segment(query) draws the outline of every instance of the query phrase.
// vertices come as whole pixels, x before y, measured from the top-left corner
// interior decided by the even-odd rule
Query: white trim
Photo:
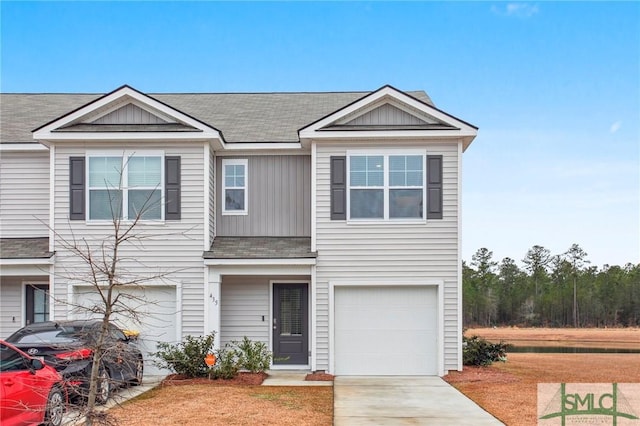
[[[458,208],[457,217],[457,282],[457,334],[457,371],[463,371],[463,348],[462,344],[463,336],[462,327],[463,321],[463,317],[462,313],[463,309],[463,289],[462,282],[463,278],[462,269],[462,162],[463,142],[458,143],[457,174],[457,204]]]
[[[317,145],[314,143],[312,143],[311,148],[311,248],[311,252],[316,252],[317,248],[317,176]]]
[[[311,344],[310,348],[311,352],[311,371],[317,371],[317,293],[317,284],[316,286],[317,274],[316,267],[315,265],[311,267],[311,281],[309,290],[311,299],[310,313],[311,321],[311,327],[310,334]]]
[[[49,183],[48,181],[49,189],[49,222],[48,226],[49,228],[48,232],[49,236],[49,252],[55,252],[55,239],[56,235],[55,230],[55,160],[55,147],[51,145],[50,149],[49,160]],[[70,174],[68,172],[68,177]]]
[[[41,151],[49,149],[47,147],[39,143],[8,143],[0,143],[0,152],[10,152],[17,151],[15,152],[24,151]]]
[[[444,375],[444,280],[424,279],[415,278],[413,279],[373,278],[368,280],[356,279],[352,280],[342,279],[329,281],[329,364],[329,373],[335,374],[335,287],[367,287],[390,286],[411,286],[422,287],[435,286],[438,299],[437,326],[438,334],[437,369],[439,377]]]
[[[225,146],[225,155],[237,155],[236,151],[244,153],[245,151],[264,150],[269,150],[278,151],[278,154],[284,154],[279,151],[290,150],[298,152],[302,149],[302,144],[299,142],[266,142],[262,143],[258,142],[227,142]]]
[[[268,265],[316,265],[316,258],[281,258],[259,259],[236,259],[238,258],[228,259],[216,258],[214,259],[204,259],[204,264],[209,266],[232,265],[245,265],[249,266]]]
[[[183,113],[129,87],[123,87],[118,90],[88,104],[78,110],[56,120],[34,132],[34,139],[55,140],[86,139],[87,132],[69,133],[53,133],[54,130],[80,121],[84,118],[112,104],[123,106],[129,102],[138,101],[138,106],[145,105],[148,112],[154,111],[172,118],[176,121],[194,127],[200,135],[195,135],[191,132],[176,132],[176,134],[162,133],[162,137],[181,139],[185,138],[185,133],[190,137],[205,138],[216,138],[224,145],[221,134],[215,129],[203,123],[188,116]],[[118,139],[118,132],[101,133],[103,138],[112,139]],[[154,132],[145,132],[141,135],[151,134]],[[158,139],[159,134],[155,131],[155,138]],[[125,132],[120,137],[133,132]]]
[[[311,275],[311,265],[283,264],[278,265],[261,265],[257,264],[251,265],[218,265],[214,267],[211,267],[210,274],[216,275],[221,277],[228,275],[244,275],[255,276],[259,275],[264,276],[289,276],[293,275],[297,276],[304,275]]]
[[[12,258],[6,259],[0,259],[0,266],[20,266],[24,265],[37,266],[53,265],[55,261],[55,255],[51,256],[53,257],[47,258],[30,258],[10,259]]]
[[[237,159],[235,158],[231,159],[223,158],[221,162],[222,171],[221,172],[221,194],[220,198],[221,206],[221,215],[248,215],[249,205],[248,207],[249,175],[248,159]],[[243,189],[244,193],[244,209],[240,210],[227,210],[225,201],[226,197],[226,165],[244,166],[244,187],[236,186],[231,187],[231,189]]]
[[[90,168],[91,158],[117,157],[121,159],[122,170],[121,181],[118,187],[112,189],[122,191],[122,221],[126,222],[135,219],[129,217],[128,206],[129,191],[132,189],[155,190],[160,190],[160,219],[141,219],[140,224],[164,224],[165,218],[165,154],[165,150],[90,150],[85,151],[85,210],[86,214],[85,221],[86,224],[97,224],[112,223],[112,219],[91,219],[90,200],[91,190],[110,189],[102,186],[92,188],[90,185]],[[129,160],[136,157],[160,157],[160,185],[156,187],[129,187],[128,180]]]
[[[389,86],[385,86],[377,91],[373,92],[352,104],[298,131],[303,146],[308,139],[351,139],[355,137],[390,138],[394,139],[416,137],[421,138],[426,137],[451,138],[470,137],[465,142],[466,148],[477,134],[477,130],[470,125],[456,118]],[[357,112],[364,111],[372,105],[380,106],[385,103],[391,103],[395,106],[404,104],[418,111],[457,128],[449,130],[393,130],[377,131],[373,130],[351,131],[340,130],[336,131],[322,131],[322,129],[333,124],[346,117],[355,116]]]
[[[203,170],[203,190],[204,194],[203,211],[204,222],[203,231],[203,250],[206,251],[210,249],[210,219],[211,213],[209,208],[210,200],[210,194],[212,182],[211,183],[209,174],[210,170],[210,162],[209,145],[204,143],[203,152],[203,161],[204,165]]]
[[[273,334],[273,324],[274,314],[273,307],[274,303],[273,298],[273,284],[306,284],[308,292],[307,296],[308,310],[307,308],[308,322],[307,327],[308,349],[307,364],[296,365],[288,364],[274,364],[272,359],[271,368],[274,369],[309,369],[314,357],[312,347],[313,340],[311,331],[312,327],[311,308],[312,304],[311,289],[311,282],[307,280],[277,280],[269,279],[269,348],[272,353],[274,353],[273,343],[274,339]]]
[[[414,225],[427,223],[427,209],[427,185],[426,178],[427,174],[426,163],[427,151],[423,149],[412,149],[390,148],[388,149],[355,149],[346,151],[346,202],[347,224],[364,224],[369,225],[382,224],[387,225],[394,224],[409,224]],[[390,218],[390,199],[389,195],[392,188],[389,182],[390,171],[389,162],[389,156],[420,156],[422,159],[422,203],[423,207],[422,218]],[[350,159],[354,156],[383,156],[383,186],[361,187],[356,187],[353,189],[377,189],[383,191],[383,218],[351,218],[350,204],[351,192],[351,180]],[[393,187],[393,189],[419,189],[420,187],[410,187]]]
[[[55,263],[49,266],[49,301],[50,305],[49,320],[56,320],[55,313],[55,305],[56,301],[55,294]]]

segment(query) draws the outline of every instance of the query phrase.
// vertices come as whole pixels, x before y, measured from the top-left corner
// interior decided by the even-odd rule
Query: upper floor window
[[[224,199],[222,206],[222,214],[229,215],[246,215],[248,212],[248,190],[247,186],[248,178],[248,159],[222,159],[222,191]]]
[[[406,154],[348,154],[348,185],[347,198],[349,219],[365,220],[424,219],[425,191],[425,155],[406,152]]]
[[[142,220],[163,220],[162,202],[163,184],[163,156],[159,154],[136,154],[132,155],[88,155],[87,169],[88,181],[88,220],[111,220],[115,218],[132,220],[138,218]]]

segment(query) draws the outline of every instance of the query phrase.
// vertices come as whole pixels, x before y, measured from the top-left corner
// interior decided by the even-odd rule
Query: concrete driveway
[[[341,376],[334,379],[334,426],[351,425],[459,425],[490,426],[503,424],[439,377],[377,376],[373,377]]]

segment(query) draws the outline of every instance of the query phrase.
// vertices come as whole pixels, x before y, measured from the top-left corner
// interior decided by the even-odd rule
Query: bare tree
[[[110,323],[115,317],[125,318],[132,322],[140,324],[143,320],[138,309],[142,305],[156,303],[143,297],[132,290],[142,288],[145,284],[170,281],[170,275],[180,271],[179,269],[166,270],[142,264],[142,260],[131,254],[145,250],[144,242],[155,237],[142,231],[139,225],[145,218],[145,212],[158,207],[159,202],[155,201],[150,196],[125,220],[122,213],[123,166],[119,171],[120,179],[118,186],[107,190],[111,215],[109,232],[99,236],[77,238],[73,232],[73,228],[69,224],[69,238],[54,230],[56,245],[62,248],[73,261],[56,269],[55,276],[88,287],[96,300],[87,305],[86,301],[56,299],[56,301],[71,305],[73,312],[81,312],[100,321],[99,332],[91,338],[93,358],[86,403],[79,407],[87,426],[112,423],[107,414],[97,409],[97,396],[108,377],[101,376],[103,359],[113,348],[109,346]],[[131,272],[130,265],[142,266],[136,270],[148,271],[147,273]],[[123,165],[130,159],[123,156]]]

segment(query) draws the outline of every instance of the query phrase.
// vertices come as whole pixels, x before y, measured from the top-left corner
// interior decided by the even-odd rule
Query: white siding
[[[329,369],[329,306],[328,287],[330,281],[366,280],[391,282],[395,279],[427,280],[440,280],[444,282],[444,370],[457,369],[457,317],[458,219],[458,150],[457,143],[404,144],[392,147],[398,149],[425,148],[429,155],[443,155],[443,220],[430,220],[425,224],[414,225],[389,223],[372,225],[356,224],[330,220],[330,156],[345,156],[348,148],[338,145],[319,145],[317,149],[317,246],[318,254],[316,274],[317,296],[317,369]],[[357,149],[377,148],[363,143],[358,145]]]
[[[203,214],[204,196],[204,150],[201,143],[180,142],[180,146],[159,144],[142,148],[152,150],[163,150],[166,155],[181,155],[181,221],[167,221],[163,224],[139,224],[136,232],[146,238],[122,248],[120,255],[123,260],[120,267],[135,276],[142,277],[166,274],[164,278],[140,283],[144,285],[163,284],[169,285],[182,284],[182,293],[176,296],[182,299],[181,314],[182,334],[199,335],[203,333],[203,318],[204,314],[203,297],[204,270],[202,262],[204,222]],[[112,226],[105,224],[89,224],[82,221],[69,221],[69,189],[69,157],[86,155],[86,144],[74,146],[60,146],[55,149],[55,228],[60,235],[56,240],[55,291],[56,297],[66,297],[68,284],[79,281],[78,274],[87,267],[62,246],[60,238],[80,240],[84,238],[94,246],[113,235]],[[55,318],[65,318],[69,306],[58,302],[55,306]],[[92,146],[91,149],[132,149],[130,145]]]
[[[245,276],[241,277],[223,277],[221,289],[221,322],[220,343],[222,347],[234,340],[239,341],[245,336],[254,341],[260,341],[268,345],[270,317],[269,300],[269,280],[264,277]]]
[[[5,339],[11,334],[22,326],[22,318],[24,315],[22,303],[22,292],[23,290],[21,278],[2,277],[0,280],[0,339]]]
[[[0,235],[4,238],[27,237],[48,237],[49,207],[49,151],[39,151],[37,152],[2,152],[0,156]]]

